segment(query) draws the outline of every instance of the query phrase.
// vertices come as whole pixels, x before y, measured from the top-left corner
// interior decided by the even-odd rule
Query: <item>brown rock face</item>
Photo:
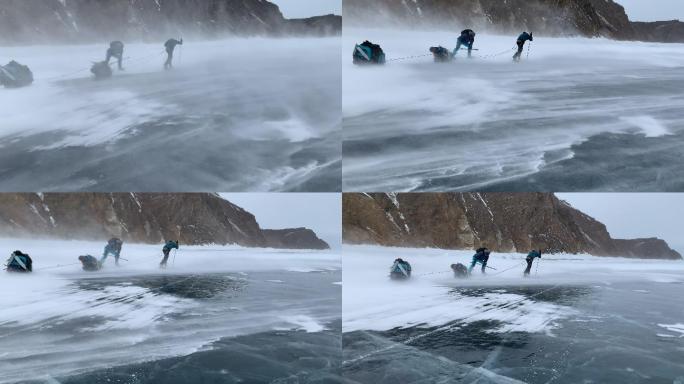
[[[353,244],[375,244],[387,246],[430,247],[449,249],[471,249],[486,247],[498,252],[526,252],[532,249],[541,249],[546,252],[585,253],[600,256],[614,256],[677,259],[682,258],[678,253],[670,249],[664,241],[656,239],[634,240],[613,240],[603,224],[584,214],[549,193],[430,193],[410,194],[345,194],[343,198],[343,242]]]
[[[198,245],[205,244],[235,244],[250,247],[280,247],[281,243],[273,244],[259,226],[252,214],[214,194],[192,193],[188,194],[118,193],[105,194],[101,193],[50,193],[46,194],[0,194],[0,235],[6,237],[44,237],[64,239],[105,240],[115,235],[125,241],[140,243],[159,243],[165,240],[178,240],[184,244]],[[311,230],[309,236],[298,242],[289,243],[283,242],[289,248],[320,249],[320,241]]]
[[[661,23],[636,23],[630,21],[623,7],[613,0],[419,0],[413,1],[391,0],[345,0],[344,9],[345,24],[356,25],[383,24],[422,27],[444,27],[460,31],[465,27],[502,33],[518,34],[524,30],[533,32],[539,35],[556,36],[579,35],[589,37],[601,36],[615,39],[670,42],[684,42],[684,24],[677,21]]]
[[[247,36],[256,35],[310,35],[323,36],[341,33],[341,16],[319,17],[301,20],[286,20],[277,6],[269,1],[255,0],[3,0],[0,4],[0,43],[13,45],[29,43],[40,43],[57,41],[66,42],[125,40],[163,41],[170,37],[199,35],[206,36],[235,35]]]

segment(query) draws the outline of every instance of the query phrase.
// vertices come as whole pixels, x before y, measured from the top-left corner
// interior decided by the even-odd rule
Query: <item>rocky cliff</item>
[[[297,228],[293,229],[273,230],[264,230],[263,233],[268,244],[272,247],[277,248],[300,249],[329,249],[329,245],[324,241],[318,238],[312,230],[304,228]]]
[[[552,253],[586,253],[599,256],[617,256],[647,258],[680,259],[681,255],[669,248],[664,241],[657,239],[617,240],[612,238],[604,225],[548,193],[438,193],[434,194],[345,194],[343,198],[343,241],[350,244],[375,244],[387,246],[430,247],[449,249],[473,249],[484,246],[499,252],[526,252],[532,249],[540,249]]]
[[[298,20],[286,20],[276,4],[263,0],[1,0],[0,5],[0,44],[16,45],[29,43],[64,42],[87,42],[121,40],[163,41],[170,37],[201,35],[211,37],[226,35],[252,36],[257,35],[280,36],[294,35],[319,36],[337,35],[341,33],[341,17],[332,15]]]
[[[0,194],[0,237],[42,237],[66,239],[103,240],[116,236],[128,242],[145,243],[158,243],[170,239],[177,239],[183,244],[235,244],[250,247],[265,247],[303,249],[328,249],[327,244],[316,237],[314,232],[303,228],[271,231],[261,229],[254,215],[214,194],[166,194],[132,193],[125,194],[77,193],[68,194],[50,193],[46,194]]]
[[[588,37],[606,37],[614,39],[671,42],[684,42],[684,23],[677,21],[657,23],[643,23],[631,22],[622,6],[613,0],[419,0],[375,0],[371,2],[364,0],[345,0],[344,9],[345,24],[354,25],[384,24],[420,27],[444,27],[458,31],[467,28],[503,33],[517,34],[524,30],[531,31],[539,35],[556,36],[578,35]]]

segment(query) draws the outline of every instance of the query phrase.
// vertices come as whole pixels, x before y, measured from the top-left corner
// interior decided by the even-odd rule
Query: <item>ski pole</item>
[[[541,258],[539,258],[539,259],[536,266],[535,272],[535,276],[538,275],[538,271],[540,262],[541,262]]]
[[[493,269],[493,270],[497,270],[498,269],[488,266],[486,266],[486,268]]]
[[[175,259],[177,251],[177,249],[174,249],[174,254],[173,258],[172,265],[175,266]]]
[[[181,44],[180,48],[179,57],[179,64],[182,65],[183,49],[183,44]],[[183,39],[181,36],[181,43],[183,40]]]

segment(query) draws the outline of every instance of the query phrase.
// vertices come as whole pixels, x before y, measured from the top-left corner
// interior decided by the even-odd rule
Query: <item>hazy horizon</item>
[[[318,16],[327,14],[331,14],[341,15],[342,9],[342,0],[318,0],[315,2],[307,2],[299,0],[270,0],[271,2],[276,4],[280,7],[281,11],[286,18],[305,18],[313,16]]]
[[[279,229],[304,227],[313,230],[319,237],[327,242],[333,250],[341,247],[342,220],[341,216],[342,202],[341,194],[337,193],[220,193],[223,198],[255,215],[257,221],[262,229]]]
[[[684,255],[684,242],[681,238],[680,222],[684,214],[684,194],[679,193],[556,193],[557,197],[568,202],[575,208],[605,224],[612,237],[619,239],[628,239],[657,237],[666,241],[670,247]]]
[[[675,19],[684,20],[684,3],[680,0],[652,0],[648,1],[640,0],[617,0],[616,2],[622,5],[629,17],[633,21],[667,21]]]

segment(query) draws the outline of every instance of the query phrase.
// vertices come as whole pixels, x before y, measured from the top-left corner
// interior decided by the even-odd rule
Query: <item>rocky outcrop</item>
[[[410,194],[345,194],[343,198],[343,242],[351,244],[376,244],[386,246],[431,247],[447,249],[473,249],[483,246],[499,252],[526,252],[532,249],[540,249],[552,253],[586,253],[599,256],[614,256],[677,259],[682,258],[678,253],[670,249],[664,241],[656,239],[634,240],[616,240],[612,238],[603,224],[577,210],[549,193],[436,193]]]
[[[342,30],[342,17],[337,15],[329,14],[330,15],[319,16],[302,19],[291,19],[286,21],[284,29],[286,35],[303,36],[329,36],[340,35]]]
[[[344,13],[345,23],[349,25],[374,25],[378,24],[420,27],[436,27],[452,29],[458,31],[467,27],[479,30],[486,30],[498,33],[517,34],[524,30],[531,31],[539,35],[556,36],[566,36],[605,37],[622,40],[633,40],[671,42],[684,42],[684,24],[677,21],[658,23],[639,23],[630,21],[623,7],[613,0],[420,0],[405,1],[400,0],[345,0]]]
[[[183,244],[199,245],[204,244],[234,244],[251,247],[297,248],[302,249],[322,249],[321,242],[312,231],[303,229],[283,230],[294,232],[308,232],[306,236],[300,236],[298,241],[274,240],[274,236],[261,228],[252,214],[214,194],[208,194],[98,193],[51,193],[47,194],[0,194],[0,237],[39,237],[86,240],[105,240],[115,235],[128,242],[153,244],[172,239],[178,240]]]
[[[684,42],[684,22],[677,20],[671,20],[673,21],[649,22],[633,22],[632,25],[640,41],[673,43],[680,43]]]
[[[677,252],[671,249],[664,240],[655,238],[649,238],[645,239],[621,240],[615,240],[616,246],[620,255],[624,255],[628,257],[661,259],[682,259],[681,255]]]
[[[263,233],[266,239],[267,245],[274,248],[291,249],[314,249],[323,250],[331,248],[326,242],[318,238],[312,230],[305,228],[296,228],[294,229],[272,230],[264,230]]]
[[[226,35],[251,36],[259,35],[276,36],[296,35],[317,36],[337,35],[341,33],[341,16],[328,16],[299,20],[286,20],[276,4],[263,0],[50,0],[3,0],[0,4],[0,43],[14,45],[31,43],[64,42],[87,42],[120,40],[165,41],[168,37],[189,36],[201,36],[216,37]]]

